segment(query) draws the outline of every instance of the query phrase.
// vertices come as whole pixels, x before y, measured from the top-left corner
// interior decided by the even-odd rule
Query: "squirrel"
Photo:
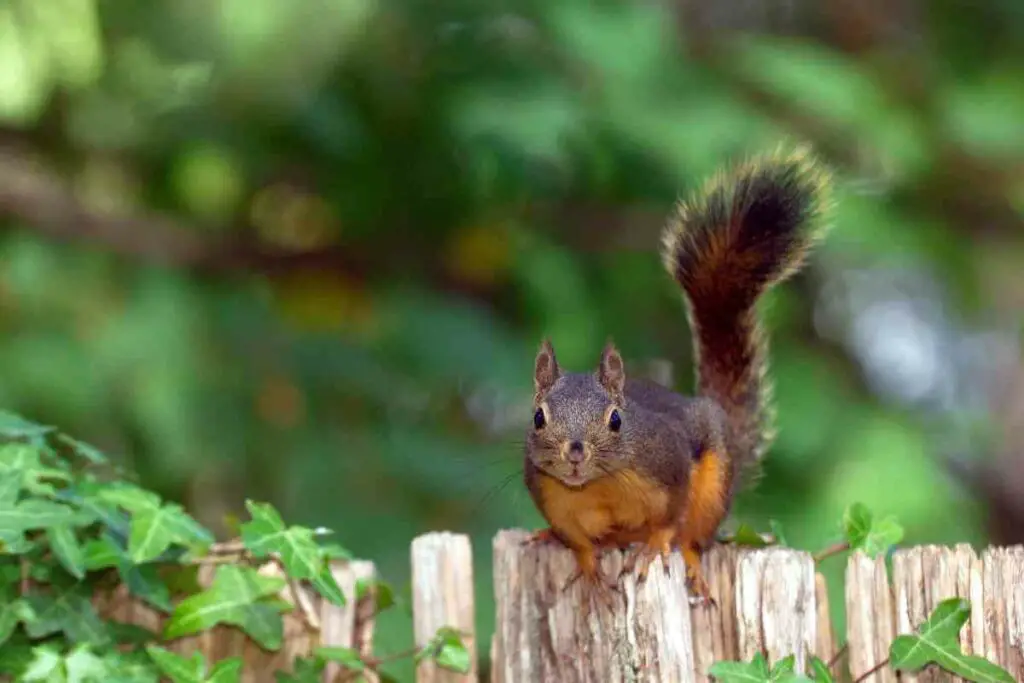
[[[701,556],[714,540],[740,486],[756,480],[759,462],[774,438],[771,382],[767,374],[767,339],[755,308],[762,294],[800,270],[810,249],[824,237],[831,176],[805,148],[756,157],[710,179],[699,193],[678,203],[663,232],[661,261],[682,291],[692,336],[697,374],[696,397],[687,397],[656,383],[626,376],[623,358],[611,340],[604,348],[595,372],[563,372],[549,339],[544,339],[535,358],[533,416],[525,441],[524,481],[532,499],[549,526],[530,535],[529,541],[558,541],[573,552],[577,566],[564,588],[583,576],[591,592],[608,600],[622,575],[639,567],[638,577],[643,581],[653,560],[661,556],[665,569],[672,548],[681,548],[692,599],[714,601],[701,570]],[[641,543],[614,580],[604,575],[598,563],[598,551],[612,547],[624,548]]]

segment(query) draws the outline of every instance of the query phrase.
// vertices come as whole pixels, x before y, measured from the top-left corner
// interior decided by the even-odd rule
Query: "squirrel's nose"
[[[570,443],[567,458],[570,463],[577,464],[581,463],[585,459],[584,448],[582,442],[578,440],[575,440]]]

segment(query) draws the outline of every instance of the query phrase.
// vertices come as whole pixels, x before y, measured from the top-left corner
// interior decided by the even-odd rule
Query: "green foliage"
[[[219,624],[230,624],[239,627],[265,649],[276,650],[282,645],[283,624],[279,614],[291,608],[275,597],[286,587],[287,583],[284,578],[261,576],[254,568],[226,565],[218,567],[211,587],[207,590],[187,598],[178,604],[165,626],[164,637],[171,640],[210,629]]]
[[[917,630],[916,634],[898,636],[890,646],[890,663],[893,669],[914,672],[934,663],[949,672],[975,683],[1013,683],[1014,677],[1002,668],[980,656],[963,654],[960,647],[959,633],[970,617],[971,607],[969,601],[959,598],[951,598],[941,602],[925,622]]]
[[[871,510],[861,503],[854,503],[846,510],[843,520],[843,528],[846,540],[852,550],[859,550],[872,557],[885,552],[902,540],[904,532],[902,527],[892,515],[877,520]]]
[[[246,506],[252,517],[252,521],[242,525],[242,539],[250,553],[256,558],[268,558],[274,555],[280,557],[288,574],[293,578],[311,581],[320,593],[334,604],[343,605],[345,600],[340,588],[330,571],[328,554],[316,543],[313,530],[295,526],[287,528],[277,512],[271,505],[247,501]]]
[[[780,516],[793,547],[817,547],[832,538],[835,518],[851,500],[896,514],[910,535],[936,543],[986,542],[985,513],[933,457],[951,444],[927,423],[956,424],[987,373],[958,365],[996,327],[1017,325],[1023,259],[1024,71],[1020,57],[1024,15],[1014,0],[924,3],[894,14],[887,3],[682,3],[246,0],[183,4],[174,0],[7,0],[0,4],[0,117],[4,138],[0,236],[0,403],[128,458],[143,487],[187,506],[221,537],[220,512],[248,498],[273,503],[285,518],[344,530],[345,543],[404,586],[411,538],[430,528],[471,533],[474,547],[487,547],[496,528],[540,523],[518,479],[520,430],[529,420],[531,356],[541,335],[551,335],[567,368],[592,365],[605,337],[616,339],[629,367],[652,358],[671,360],[677,390],[693,388],[691,349],[680,298],[656,260],[657,228],[679,195],[727,160],[774,145],[783,137],[810,142],[838,168],[836,228],[803,275],[778,291],[767,311],[780,430],[757,490],[740,494],[733,509],[749,523]],[[888,375],[935,350],[939,342],[923,400],[895,399],[870,370],[873,358],[889,358]],[[493,609],[489,553],[477,557],[481,655],[485,658]],[[129,558],[106,565],[167,609],[158,585]],[[403,647],[411,622],[396,610],[378,624],[378,642]],[[924,289],[924,307],[950,319],[901,328]],[[6,430],[36,440],[50,429],[0,416]],[[841,591],[842,562],[822,565],[833,591]],[[831,595],[836,633],[846,627],[839,593]],[[130,520],[115,506],[116,543]],[[59,443],[90,463],[89,446]],[[16,532],[0,536],[3,546],[27,541]],[[987,450],[968,440],[980,462]],[[903,286],[916,273],[924,287]]]
[[[729,661],[717,662],[710,667],[709,674],[722,683],[802,683],[812,680],[795,672],[795,656],[791,655],[778,661],[774,666],[770,668],[763,654],[759,652],[754,656],[750,662],[737,662]],[[831,680],[829,679],[812,679],[816,680]]]
[[[467,673],[471,664],[471,657],[462,642],[461,635],[457,630],[449,628],[441,628],[431,641],[427,643],[415,657],[416,662],[426,658],[433,658],[439,666],[461,673]]]
[[[754,548],[761,548],[771,545],[764,535],[758,532],[751,526],[745,523],[738,526],[738,527],[732,536],[726,539],[737,545]]]
[[[810,660],[811,676],[813,680],[822,682],[823,683],[833,683],[834,677],[833,679],[832,673],[825,662],[816,656],[811,656]]]
[[[287,526],[272,505],[247,502],[251,519],[242,524],[240,547],[217,545],[212,534],[176,504],[123,479],[95,474],[90,467],[107,463],[101,452],[48,428],[38,427],[14,415],[2,414],[0,426],[0,562],[0,673],[17,676],[17,680],[77,683],[156,683],[161,674],[175,683],[232,683],[240,680],[242,662],[237,657],[209,663],[200,652],[184,658],[162,645],[224,625],[238,628],[264,649],[274,651],[282,647],[283,615],[293,607],[279,596],[292,583],[308,584],[333,603],[343,605],[346,599],[329,569],[329,559],[350,556],[341,545],[316,542],[326,533],[299,526]],[[132,594],[169,615],[160,634],[100,617],[91,598],[122,582]],[[415,652],[416,658],[432,657],[443,667],[464,671],[470,659],[456,632],[442,628],[432,642]],[[330,660],[356,670],[379,665],[343,648],[323,648],[310,658],[297,662],[294,675],[281,680],[305,681]],[[396,603],[389,584],[377,580],[361,584],[360,591],[376,590],[379,611]],[[216,561],[212,584],[203,590],[196,582],[196,562]],[[256,567],[263,562],[277,562],[284,576],[263,576]]]
[[[161,673],[171,679],[172,683],[232,683],[240,680],[242,662],[240,658],[233,657],[218,661],[208,672],[208,665],[203,654],[195,651],[189,659],[159,646],[151,645],[145,649]]]
[[[1015,680],[1010,673],[983,657],[965,654],[961,651],[958,634],[970,617],[971,608],[969,601],[959,598],[950,598],[941,602],[914,635],[900,635],[891,643],[889,659],[879,665],[889,665],[893,670],[916,672],[931,664],[937,665],[946,671],[974,683],[1011,683]],[[762,653],[757,653],[750,662],[723,661],[714,663],[708,673],[722,683],[789,683],[815,681],[831,683],[835,680],[832,673],[823,661],[813,656],[809,658],[810,677],[795,674],[795,656],[791,655],[779,661],[770,669]]]

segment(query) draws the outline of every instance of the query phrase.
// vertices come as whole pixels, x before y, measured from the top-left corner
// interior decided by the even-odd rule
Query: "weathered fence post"
[[[280,598],[294,603],[296,595],[304,606],[284,615],[284,640],[280,650],[274,653],[263,650],[238,629],[226,626],[219,626],[195,636],[182,638],[166,644],[167,648],[187,656],[199,650],[209,662],[236,656],[243,659],[242,683],[275,683],[275,670],[291,671],[294,657],[310,654],[317,645],[331,645],[355,648],[367,656],[372,654],[374,598],[371,592],[357,599],[356,586],[359,580],[373,578],[375,571],[373,563],[362,561],[332,562],[332,571],[346,598],[346,605],[339,607],[323,599],[311,589],[298,586],[294,592],[289,586],[280,593]],[[143,626],[159,633],[166,617],[129,593],[122,583],[109,592],[99,592],[92,601],[100,615],[126,623]],[[215,568],[212,564],[199,567],[198,583],[205,588],[211,584]],[[260,568],[260,573],[281,575],[279,566],[270,561]],[[331,663],[325,672],[324,682],[333,681],[339,672],[338,666]],[[307,614],[314,614],[319,623],[318,632],[308,624]],[[364,672],[368,683],[374,683],[372,672]]]
[[[960,644],[965,653],[982,656],[1001,666],[1018,680],[1024,680],[1024,547],[987,549],[979,558],[968,545],[959,545],[953,548],[926,546],[897,550],[893,556],[891,589],[883,558],[871,560],[859,553],[849,559],[846,578],[847,626],[851,674],[857,678],[888,658],[890,644],[896,635],[914,632],[943,600],[957,596],[971,602],[971,618],[960,634]],[[961,680],[931,666],[916,674],[903,673],[899,680],[927,683]],[[888,666],[865,679],[865,683],[894,683],[898,678]]]
[[[814,653],[822,660],[827,663],[831,661],[836,651],[836,645],[833,633],[827,583],[823,574],[815,572],[815,588],[817,611],[816,623],[817,631],[817,641]]]
[[[809,656],[813,654],[817,643],[817,614],[814,562],[809,554],[787,549],[762,549],[740,553],[736,574],[739,653],[741,659],[748,660],[759,652],[766,652],[769,661],[773,662],[792,654],[796,656],[796,672],[806,673]]]
[[[751,656],[757,651],[766,650],[771,661],[796,653],[798,669],[803,669],[816,644],[817,616],[814,564],[809,554],[779,549],[740,552],[727,548],[717,548],[705,557],[705,570],[718,605],[690,606],[681,556],[673,552],[667,573],[655,562],[645,582],[638,584],[635,573],[624,577],[613,609],[582,610],[580,586],[560,590],[576,565],[570,552],[553,544],[522,544],[528,535],[521,531],[500,532],[494,542],[494,577],[497,602],[497,617],[492,680],[498,683],[524,683],[528,681],[601,682],[635,681],[684,682],[708,680],[707,667],[716,660]],[[614,576],[622,567],[623,553],[610,551],[601,559],[604,570]]]
[[[884,558],[871,559],[859,551],[850,558],[846,569],[845,594],[849,669],[855,680],[888,657],[889,646],[895,636],[892,590],[889,583]],[[885,667],[865,679],[863,683],[895,683],[897,677],[889,668]]]
[[[414,637],[417,648],[428,644],[440,628],[450,627],[463,633],[462,641],[470,654],[470,671],[466,674],[461,674],[438,667],[430,658],[424,658],[417,667],[416,680],[420,683],[477,683],[477,660],[475,636],[475,602],[471,544],[468,536],[442,532],[423,535],[413,541],[411,551],[413,592]]]
[[[346,597],[346,606],[339,607],[325,600],[320,600],[320,634],[318,646],[337,646],[354,648],[364,657],[373,656],[372,646],[376,600],[375,590],[368,591],[361,596],[357,595],[357,588],[360,582],[369,582],[376,576],[373,562],[363,561],[332,564],[332,574]],[[328,662],[323,679],[324,683],[333,683],[341,671],[340,665]],[[368,683],[375,683],[376,678],[370,670],[363,673]]]

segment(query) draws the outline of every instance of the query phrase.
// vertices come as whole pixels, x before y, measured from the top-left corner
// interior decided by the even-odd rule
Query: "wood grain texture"
[[[678,552],[671,555],[667,573],[659,561],[653,565],[647,580],[639,584],[635,574],[623,576],[611,609],[595,607],[588,612],[581,605],[581,587],[561,588],[575,568],[573,555],[556,544],[522,545],[528,534],[518,531],[500,532],[494,542],[495,591],[497,600],[497,625],[493,647],[492,682],[503,683],[534,681],[594,682],[647,681],[671,682],[710,681],[706,671],[714,661],[749,657],[764,648],[772,661],[796,652],[801,669],[816,645],[818,614],[813,562],[808,554],[780,549],[741,551],[727,547],[715,548],[703,557],[704,570],[718,605],[690,605],[682,559]],[[624,554],[611,550],[602,557],[603,570],[613,576],[621,570]]]
[[[1005,668],[1018,680],[1024,679],[1024,547],[987,549],[979,557],[968,544],[953,547],[925,546],[902,549],[893,554],[891,589],[883,558],[872,560],[857,552],[849,559],[846,576],[847,626],[851,672],[855,679],[888,657],[890,643],[896,635],[915,632],[941,601],[955,597],[967,599],[971,605],[971,617],[960,633],[960,644],[965,653],[983,656]],[[888,667],[865,679],[865,683],[923,682],[932,683],[964,680],[931,666],[915,673],[902,672],[899,677]]]
[[[982,555],[982,590],[985,598],[983,611],[984,637],[985,655],[1002,665],[1019,681],[1024,680],[1024,546],[1015,546],[1010,548],[995,548],[986,550]]]
[[[299,587],[299,599],[319,618],[320,632],[310,628],[298,609],[284,615],[284,637],[282,647],[276,653],[263,650],[237,628],[222,626],[162,645],[187,657],[199,650],[210,663],[229,657],[240,657],[243,661],[241,680],[245,683],[276,683],[275,670],[291,671],[294,658],[311,654],[318,645],[332,645],[357,648],[364,655],[372,655],[374,597],[371,592],[357,599],[356,584],[358,580],[372,578],[375,572],[373,564],[368,561],[333,562],[332,571],[346,597],[346,605],[339,607],[324,600],[309,587]],[[93,603],[101,617],[148,628],[159,633],[167,617],[130,594],[122,584],[109,591],[96,592]],[[198,573],[198,584],[205,589],[211,585],[215,566],[202,564]],[[282,576],[277,563],[267,563],[259,567],[259,573],[270,576]],[[337,666],[331,665],[323,676],[325,682],[343,679]],[[292,589],[286,587],[278,597],[294,604]],[[366,683],[376,683],[376,677],[371,673],[365,673]]]
[[[739,551],[731,546],[718,546],[702,557],[702,568],[712,594],[717,602],[717,607],[709,605],[696,605],[691,608],[692,638],[695,667],[695,680],[701,683],[709,683],[712,679],[707,674],[709,667],[716,661],[739,659],[739,651],[736,615],[736,567]]]
[[[828,587],[825,577],[817,571],[814,578],[815,582],[815,593],[817,638],[813,653],[823,661],[827,663],[831,661],[837,651],[832,627],[831,614],[829,606]]]
[[[871,670],[879,663],[888,657],[889,646],[895,636],[893,596],[884,559],[880,557],[874,560],[857,551],[850,558],[846,568],[845,587],[846,619],[849,669],[854,680]],[[893,671],[886,667],[864,679],[863,683],[895,683],[897,679]]]
[[[422,647],[431,641],[439,629],[446,627],[457,629],[463,634],[462,641],[470,655],[470,670],[466,675],[438,667],[431,658],[424,658],[417,667],[416,680],[420,683],[474,683],[477,679],[477,658],[473,569],[471,544],[468,536],[443,532],[425,534],[413,540],[411,549],[414,632],[416,647]]]
[[[376,576],[373,562],[363,561],[331,564],[332,574],[346,597],[346,604],[340,607],[322,599],[318,601],[321,626],[318,645],[326,646],[352,647],[367,657],[373,654],[372,642],[376,604],[376,593],[371,589],[358,596],[357,587],[360,583],[367,584]],[[345,679],[344,673],[339,665],[331,663],[326,668],[323,680],[326,683]],[[377,677],[368,671],[363,673],[368,683],[376,683]]]
[[[817,642],[817,614],[814,561],[809,554],[781,548],[746,551],[740,554],[736,572],[737,620],[740,659],[748,660],[759,652],[765,652],[770,664],[793,653],[796,657],[796,671],[805,673]]]

